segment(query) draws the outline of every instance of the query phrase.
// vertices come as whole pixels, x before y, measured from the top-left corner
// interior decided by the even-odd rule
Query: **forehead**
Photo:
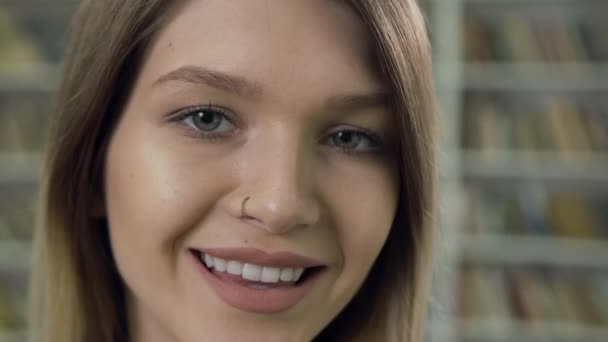
[[[341,1],[319,0],[192,0],[177,8],[174,15],[159,35],[151,49],[142,77],[147,78],[146,83],[152,83],[162,75],[186,65],[194,65],[242,76],[260,83],[272,93],[289,95],[290,91],[297,93],[334,92],[361,92],[376,91],[381,87],[372,57],[371,41],[364,23],[350,7]]]

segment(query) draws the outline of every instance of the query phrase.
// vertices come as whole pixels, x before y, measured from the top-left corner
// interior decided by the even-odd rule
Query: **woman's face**
[[[338,1],[317,0],[191,1],[179,8],[151,46],[110,143],[105,166],[105,208],[115,261],[128,290],[130,323],[138,341],[277,341],[310,340],[328,324],[358,291],[387,238],[397,208],[399,183],[394,150],[396,135],[385,91],[372,62],[371,44],[363,23],[351,9]]]

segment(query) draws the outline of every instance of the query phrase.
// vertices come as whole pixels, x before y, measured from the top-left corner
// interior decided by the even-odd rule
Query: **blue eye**
[[[235,130],[236,128],[226,116],[222,110],[211,106],[208,107],[191,109],[182,114],[179,119],[200,134],[207,135],[220,134],[224,134]]]
[[[375,133],[369,132],[364,132],[356,130],[345,130],[345,129],[334,133],[329,138],[327,142],[329,145],[350,152],[373,152],[381,149],[382,145],[383,145],[381,140]]]

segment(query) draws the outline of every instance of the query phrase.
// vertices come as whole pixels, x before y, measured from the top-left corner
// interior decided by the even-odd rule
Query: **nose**
[[[284,130],[275,135],[280,139],[270,139],[266,137],[263,142],[254,145],[244,154],[248,155],[243,162],[244,174],[236,201],[233,201],[234,205],[233,210],[237,212],[239,217],[251,224],[274,234],[283,234],[292,230],[313,225],[318,222],[320,215],[320,209],[315,189],[315,178],[313,154],[305,149],[304,144],[291,137]]]

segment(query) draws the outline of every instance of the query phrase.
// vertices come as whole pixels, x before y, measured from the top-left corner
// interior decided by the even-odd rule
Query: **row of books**
[[[29,1],[20,1],[4,2],[0,4],[0,72],[21,73],[29,73],[33,65],[48,64],[57,65],[60,60],[70,15],[76,2],[69,0],[63,0],[47,4],[46,2],[38,2],[34,4]]]
[[[498,268],[483,266],[472,266],[464,265],[460,272],[458,288],[457,314],[464,319],[478,319],[497,322],[502,322],[505,326],[513,322],[526,322],[540,325],[558,322],[566,324],[576,324],[584,326],[608,327],[608,273],[590,273],[571,271],[556,271],[537,268]]]
[[[8,11],[4,10],[0,7],[0,72],[9,71],[26,71],[34,65],[43,63],[45,59],[43,53],[39,47],[25,31],[20,28],[15,19]]]
[[[0,335],[4,332],[11,332],[23,330],[25,326],[25,322],[27,285],[27,276],[23,274],[19,273],[4,272],[0,271]]]
[[[463,115],[464,121],[463,144],[465,148],[477,149],[486,151],[510,149],[521,149],[529,151],[540,150],[558,151],[566,158],[576,155],[580,152],[593,151],[608,151],[608,104],[599,103],[599,98],[594,102],[578,100],[571,98],[554,96],[545,98],[539,97],[531,101],[520,100],[514,95],[510,97],[484,94],[473,94],[467,98]]]
[[[536,189],[531,187],[521,191],[504,191],[485,188],[478,188],[471,186],[467,193],[467,207],[464,225],[464,231],[471,233],[510,234],[525,234],[541,236],[551,236],[571,238],[588,238],[593,239],[608,238],[608,214],[605,210],[608,206],[608,196],[599,194],[588,194],[555,190],[551,191],[543,188]]]
[[[30,241],[32,237],[37,190],[36,192],[36,185],[12,184],[0,184],[0,241]]]
[[[465,19],[465,57],[467,61],[488,62],[546,62],[550,63],[579,62],[595,62],[608,60],[608,42],[605,37],[608,27],[607,22],[600,17],[563,20],[554,16],[526,17],[524,13],[507,13],[502,15],[488,19],[470,16]]]
[[[48,96],[44,95],[34,95],[30,94],[20,96],[14,95],[0,94],[0,153],[33,153],[40,152],[43,147],[50,108]]]

